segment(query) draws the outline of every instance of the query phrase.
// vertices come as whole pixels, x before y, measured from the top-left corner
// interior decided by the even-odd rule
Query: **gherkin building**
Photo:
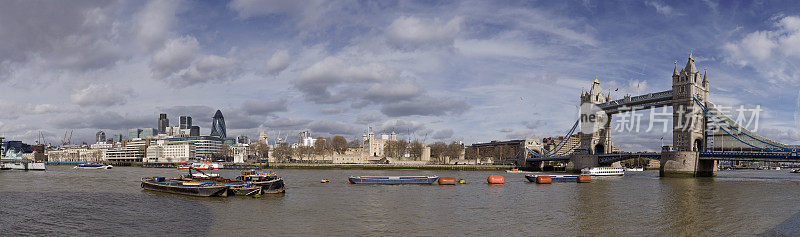
[[[217,110],[213,118],[211,132],[210,136],[216,136],[222,138],[226,138],[226,127],[224,118],[220,110]]]

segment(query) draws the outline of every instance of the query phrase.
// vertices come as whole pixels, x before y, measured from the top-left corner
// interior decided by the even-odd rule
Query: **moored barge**
[[[439,177],[437,176],[352,176],[348,179],[351,184],[431,184],[437,181]]]
[[[223,184],[180,180],[172,179],[167,179],[163,177],[145,177],[147,178],[142,178],[141,187],[146,190],[158,191],[171,193],[205,197],[210,197],[215,196],[224,197],[228,196],[228,192],[229,186]]]

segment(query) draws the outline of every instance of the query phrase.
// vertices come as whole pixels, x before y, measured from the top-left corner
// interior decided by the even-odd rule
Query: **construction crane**
[[[46,143],[45,139],[44,138],[43,133],[40,131],[39,130],[36,140],[36,144],[39,145],[45,145]]]
[[[67,137],[67,131],[65,130],[64,138],[62,140],[62,146],[69,145],[71,145],[71,142],[72,134],[74,130],[69,130],[69,137]]]

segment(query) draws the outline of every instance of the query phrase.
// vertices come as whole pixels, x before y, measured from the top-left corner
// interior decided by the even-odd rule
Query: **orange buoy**
[[[438,180],[439,185],[456,185],[456,179],[453,177],[440,177]]]
[[[488,183],[491,184],[503,184],[504,182],[504,177],[499,175],[490,175],[487,179]]]
[[[577,180],[577,183],[590,183],[591,181],[591,177],[587,175],[579,175],[576,180]]]
[[[551,184],[552,182],[552,178],[549,176],[544,175],[542,176],[537,176],[536,179],[536,183],[539,184]]]

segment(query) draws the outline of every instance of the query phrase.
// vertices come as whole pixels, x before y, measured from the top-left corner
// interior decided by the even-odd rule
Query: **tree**
[[[431,150],[431,154],[432,160],[436,161],[437,162],[443,162],[447,146],[444,142],[436,142],[430,145]]]
[[[265,142],[261,141],[254,143],[250,146],[253,151],[253,153],[256,157],[260,159],[264,158],[268,158],[269,154],[269,147]]]
[[[462,149],[463,149],[461,144],[454,141],[447,146],[447,147],[445,151],[445,156],[450,158],[452,160],[461,158],[460,157],[461,153]]]
[[[274,150],[273,154],[278,162],[284,162],[288,161],[291,157],[292,153],[292,149],[286,143],[282,143]]]
[[[219,150],[215,153],[211,155],[214,160],[223,160],[227,161],[232,159],[233,157],[233,152],[232,148],[228,145],[223,144]]]
[[[404,157],[408,152],[408,142],[404,140],[398,140],[394,142],[396,143],[395,150],[396,148],[395,153],[397,156],[398,157]]]
[[[341,154],[345,153],[348,147],[348,144],[347,139],[341,136],[334,136],[332,140],[332,145],[335,152],[336,150],[337,154]]]
[[[325,152],[327,148],[326,139],[325,139],[321,137],[317,137],[314,143],[314,154],[318,155],[322,155],[324,157]]]
[[[357,140],[352,140],[350,141],[349,141],[347,145],[348,145],[349,148],[358,148],[362,146],[360,142]]]
[[[384,156],[387,157],[397,157],[398,153],[397,152],[397,141],[393,141],[389,140],[385,142],[384,147]]]
[[[416,160],[418,160],[421,158],[425,145],[418,141],[414,141],[410,144],[409,149],[409,153],[412,155],[410,156]]]

